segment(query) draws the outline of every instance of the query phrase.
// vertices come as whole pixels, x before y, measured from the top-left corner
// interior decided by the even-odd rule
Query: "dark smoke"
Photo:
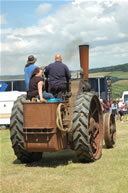
[[[70,43],[65,46],[63,57],[65,60],[69,61],[77,54],[78,56],[79,52],[79,45],[83,43],[83,42],[82,38],[78,38],[74,40],[70,42]]]

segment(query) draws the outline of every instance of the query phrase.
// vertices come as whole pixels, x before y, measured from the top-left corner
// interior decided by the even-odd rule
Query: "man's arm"
[[[68,82],[71,78],[71,74],[67,66],[65,66],[65,75]]]
[[[44,74],[47,79],[48,77],[48,66],[47,66],[44,71]]]
[[[67,66],[65,66],[65,70],[66,70],[65,74],[67,82],[67,96],[69,99],[72,95],[71,88],[71,74]]]

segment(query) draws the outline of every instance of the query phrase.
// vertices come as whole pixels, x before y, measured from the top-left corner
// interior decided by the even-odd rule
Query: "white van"
[[[4,92],[0,92],[0,125],[9,125],[10,123],[10,118],[12,109],[14,102],[17,98],[19,96],[23,94],[27,95],[26,94],[26,92],[14,91],[6,91]]]
[[[124,103],[128,100],[128,91],[124,91],[122,95],[122,99]]]

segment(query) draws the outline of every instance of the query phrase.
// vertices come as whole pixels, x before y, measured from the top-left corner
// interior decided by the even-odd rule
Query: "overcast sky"
[[[40,66],[49,64],[54,61],[55,55],[57,53],[61,53],[63,58],[63,63],[67,64],[70,70],[78,70],[80,67],[78,46],[81,44],[90,44],[89,57],[89,68],[103,67],[121,64],[128,63],[128,0],[76,0],[55,0],[43,1],[34,0],[36,1],[24,0],[18,1],[7,0],[9,1],[3,0],[1,2],[0,19],[1,26],[0,57],[0,75],[15,74],[23,74],[26,62],[29,55],[34,55],[37,59],[36,65]]]

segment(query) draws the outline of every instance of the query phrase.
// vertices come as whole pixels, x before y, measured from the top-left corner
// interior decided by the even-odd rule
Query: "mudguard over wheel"
[[[104,124],[103,128],[104,126],[104,138],[105,144],[107,148],[113,148],[115,146],[116,140],[116,124],[114,116],[112,113],[105,113],[104,116],[104,121],[103,126]]]
[[[102,153],[103,135],[103,116],[100,103],[98,97],[93,93],[89,92],[85,92],[85,93],[80,94],[77,98],[75,105],[73,117],[73,128],[72,126],[73,134],[73,141],[74,149],[76,152],[79,161],[82,162],[89,162],[94,161],[100,158]]]
[[[27,152],[24,148],[23,131],[23,103],[26,99],[26,95],[22,95],[17,98],[17,99],[14,103],[14,107],[13,105],[10,121],[10,138],[12,143],[12,147],[14,151],[15,154],[20,161],[24,163],[29,163],[31,162],[40,160],[42,157],[42,153],[40,152]]]

